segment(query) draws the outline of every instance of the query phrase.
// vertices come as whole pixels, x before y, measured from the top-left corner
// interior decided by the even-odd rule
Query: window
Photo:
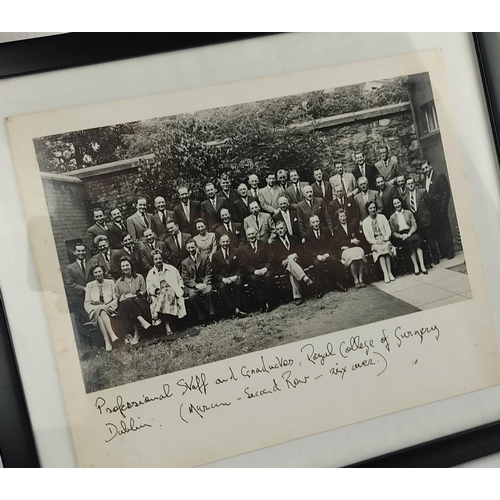
[[[422,116],[424,132],[429,133],[434,131],[439,130],[439,125],[435,108],[434,101],[430,101],[420,107]]]

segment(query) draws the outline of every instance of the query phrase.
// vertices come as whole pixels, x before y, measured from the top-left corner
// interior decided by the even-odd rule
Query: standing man
[[[166,227],[169,235],[165,241],[168,253],[170,256],[171,264],[180,271],[182,262],[188,255],[186,248],[187,241],[191,239],[191,235],[187,233],[181,233],[178,224],[173,220],[169,220]]]
[[[259,185],[259,179],[257,175],[255,174],[250,174],[248,178],[248,182],[250,187],[249,192],[249,196],[250,196],[255,199],[258,199]]]
[[[395,184],[398,173],[398,161],[396,156],[389,157],[389,152],[387,146],[381,146],[379,149],[380,157],[381,159],[375,163],[375,167],[377,170],[378,175],[382,176],[386,183],[392,186]]]
[[[405,175],[401,174],[396,177],[397,195],[399,197],[404,200],[406,196],[406,180]],[[407,209],[409,207],[402,207]]]
[[[139,198],[136,203],[136,212],[132,216],[128,217],[127,222],[127,229],[128,233],[132,236],[133,241],[137,243],[143,236],[145,230],[152,227],[152,215],[146,211],[147,203],[146,198]]]
[[[227,198],[218,196],[217,195],[215,187],[213,183],[207,183],[205,187],[205,192],[208,198],[201,203],[201,216],[205,221],[210,232],[213,232],[217,226],[221,222],[220,215],[220,210],[223,208],[229,208],[229,203]]]
[[[228,317],[235,313],[239,317],[244,317],[248,315],[243,311],[244,300],[241,261],[238,253],[232,247],[230,243],[230,238],[228,234],[223,234],[219,239],[220,249],[216,251],[212,258],[212,262],[214,281],[215,286],[221,296],[224,306],[224,315]]]
[[[152,252],[156,250],[160,251],[164,263],[170,262],[170,258],[165,242],[161,240],[156,240],[152,229],[148,227],[144,232],[143,238],[140,244],[140,251],[143,269],[147,274],[154,266]]]
[[[107,236],[108,236],[111,248],[119,250],[123,247],[122,246],[123,237],[128,233],[121,212],[118,208],[114,208],[110,213],[112,221],[108,225],[108,229]]]
[[[434,220],[432,210],[432,201],[429,195],[425,189],[416,188],[416,184],[413,178],[409,177],[406,181],[406,197],[404,200],[404,206],[411,210],[414,215],[417,222],[419,235],[429,244],[432,259],[434,264],[438,264],[440,260],[439,256],[438,243],[436,239]]]
[[[280,186],[284,191],[289,186],[288,177],[288,173],[287,171],[283,169],[279,169],[276,174],[276,177],[279,188]]]
[[[377,208],[377,213],[382,213],[383,209],[383,204],[382,200],[378,191],[369,189],[368,179],[365,177],[360,177],[358,180],[358,184],[360,191],[355,197],[355,201],[357,202],[360,216],[361,223],[368,215],[366,208],[366,203],[369,201],[375,201]]]
[[[326,203],[323,199],[313,197],[313,189],[310,185],[303,187],[304,200],[297,205],[297,215],[300,234],[301,238],[305,238],[309,227],[309,223],[311,216],[316,215],[318,216],[322,226],[327,228],[333,236],[333,225],[327,212]]]
[[[312,184],[314,197],[323,198],[327,204],[333,200],[333,196],[332,187],[330,183],[324,181],[322,169],[318,167],[313,169],[313,176],[316,181]]]
[[[244,227],[245,234],[249,228],[254,228],[257,233],[257,238],[264,241],[270,241],[272,233],[274,229],[274,224],[271,217],[268,213],[262,213],[260,210],[260,206],[258,201],[255,200],[250,203],[250,209],[251,215],[245,218],[243,227]]]
[[[304,198],[302,191],[303,187],[304,187],[310,184],[307,182],[300,182],[298,172],[294,169],[290,171],[290,183],[289,187],[285,191],[285,196],[287,196],[290,202],[291,209],[296,210],[298,203],[302,201]]]
[[[192,235],[193,236],[197,234],[194,221],[201,218],[201,204],[199,201],[191,200],[191,192],[187,186],[180,186],[177,191],[181,202],[180,204],[174,207],[174,219],[178,224],[181,232]]]
[[[258,200],[262,208],[262,210],[266,212],[271,215],[278,212],[278,198],[284,194],[283,188],[276,186],[276,178],[275,173],[269,172],[266,177],[267,186],[259,190],[258,195]]]
[[[174,219],[174,212],[166,209],[166,203],[164,197],[160,196],[155,198],[154,203],[157,212],[153,215],[152,220],[151,228],[158,238],[160,240],[164,241],[167,236],[166,226],[166,222],[170,219]]]
[[[347,291],[346,287],[340,282],[344,280],[345,273],[342,265],[334,254],[334,239],[330,232],[321,227],[320,220],[317,215],[310,216],[309,226],[306,236],[306,252],[314,267],[314,280],[316,284],[318,298],[322,297],[326,292],[325,283],[325,272],[331,272],[336,282],[338,290],[343,292]]]
[[[244,219],[250,214],[249,204],[256,199],[248,195],[248,190],[247,186],[242,182],[238,187],[238,198],[233,204],[231,208],[231,212],[233,220],[238,223],[243,223]]]
[[[243,225],[240,223],[232,222],[231,218],[231,214],[227,208],[223,208],[220,213],[221,219],[221,223],[215,230],[215,234],[218,240],[224,235],[226,235],[230,238],[231,246],[235,249],[239,247],[243,233]]]
[[[377,175],[376,180],[376,186],[380,196],[383,206],[382,212],[388,220],[394,211],[393,201],[392,201],[395,196],[397,196],[397,187],[393,185],[387,183],[382,175]]]
[[[99,252],[95,243],[95,238],[100,235],[108,236],[108,225],[106,224],[103,210],[100,208],[95,208],[93,211],[93,217],[95,224],[88,229],[86,236],[89,248],[92,255],[95,255]]]
[[[448,212],[448,206],[451,194],[449,183],[445,173],[436,173],[428,160],[423,160],[421,165],[425,178],[425,189],[431,199],[431,207],[434,223],[434,231],[442,258],[443,256],[452,259],[455,257],[455,252]]]
[[[331,222],[337,220],[337,212],[339,209],[343,209],[347,215],[349,224],[351,224],[359,226],[360,222],[360,215],[358,205],[353,196],[346,196],[344,189],[342,185],[337,185],[335,189],[335,199],[329,203],[327,207]]]
[[[191,239],[186,242],[186,249],[189,255],[183,260],[181,270],[181,275],[191,303],[196,312],[199,322],[205,322],[214,315],[212,299],[212,269],[211,262],[208,256],[198,251],[197,245],[195,239]]]
[[[222,189],[216,195],[220,197],[226,198],[229,207],[237,200],[238,196],[237,191],[231,188],[231,179],[227,173],[223,173],[219,179],[219,185]]]
[[[120,259],[119,258],[120,250],[111,250],[107,236],[103,235],[100,235],[95,238],[95,243],[97,246],[99,253],[92,258],[91,265],[95,265],[97,263],[102,266],[105,278],[112,278],[116,281],[121,275],[121,268],[119,271],[113,267],[113,263]]]
[[[244,272],[261,306],[262,312],[269,312],[273,307],[275,303],[275,290],[271,273],[272,259],[272,254],[270,245],[266,242],[257,238],[257,230],[253,227],[249,227],[246,231],[246,237],[247,241],[240,246],[239,253],[242,259]]]
[[[285,196],[281,196],[278,201],[279,211],[278,213],[273,215],[272,218],[276,226],[278,221],[283,221],[287,230],[289,236],[296,238],[297,240],[300,239],[300,234],[297,215],[296,211],[290,209],[289,204],[288,198]]]
[[[351,173],[347,172],[347,174],[344,170],[342,162],[338,160],[334,162],[334,166],[336,174],[330,177],[329,181],[334,193],[338,185],[342,186],[347,196],[355,196],[359,191],[359,190],[355,176]]]
[[[374,165],[366,163],[365,156],[362,151],[359,150],[355,152],[354,157],[356,164],[355,168],[353,172],[354,177],[359,181],[359,178],[363,177],[367,178],[368,182],[368,188],[374,191],[376,187],[375,182],[375,178],[377,174],[377,170]]]
[[[299,262],[299,255],[300,247],[296,239],[289,235],[284,222],[280,219],[276,224],[276,230],[277,236],[271,246],[273,261],[273,267],[276,273],[281,273],[285,271],[289,278],[292,289],[293,298],[297,305],[303,304],[303,300],[300,286],[304,282],[307,286],[311,286],[313,282],[305,273]]]
[[[121,274],[121,266],[120,261],[121,257],[127,257],[130,261],[132,263],[133,269],[136,273],[146,276],[147,274],[143,268],[142,258],[140,248],[140,244],[135,244],[133,241],[131,236],[127,233],[123,238],[122,243],[122,247],[118,254],[116,254],[112,260],[112,267],[114,275]]]

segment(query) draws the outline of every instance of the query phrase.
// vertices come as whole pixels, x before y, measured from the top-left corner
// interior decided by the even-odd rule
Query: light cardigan
[[[383,238],[386,242],[390,239],[392,232],[389,224],[385,216],[381,214],[377,214],[376,218]],[[372,217],[368,216],[363,220],[362,224],[363,228],[363,232],[368,243],[372,245],[376,243],[376,240],[373,232],[372,223]]]
[[[404,219],[407,224],[409,229],[408,236],[410,236],[417,231],[417,223],[412,211],[403,209],[402,212]],[[389,220],[390,226],[395,236],[400,236],[400,227],[398,217],[398,213],[396,210],[391,216]]]

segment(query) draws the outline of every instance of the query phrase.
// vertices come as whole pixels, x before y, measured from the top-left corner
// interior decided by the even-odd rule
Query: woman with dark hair
[[[363,220],[362,225],[364,235],[368,243],[370,244],[374,262],[379,261],[384,277],[385,283],[396,280],[392,273],[391,261],[391,257],[394,253],[394,248],[390,240],[392,232],[389,223],[384,215],[377,213],[378,208],[376,202],[372,200],[367,202],[365,206],[368,216]]]
[[[198,233],[197,235],[193,237],[197,244],[198,248],[200,252],[206,255],[211,259],[213,254],[217,251],[217,242],[215,233],[207,231],[207,227],[205,221],[202,219],[198,219],[194,221],[196,229]]]
[[[174,266],[164,263],[162,255],[160,251],[156,250],[152,252],[154,266],[149,272],[146,279],[147,290],[152,299],[151,310],[152,319],[155,326],[163,321],[165,328],[167,339],[171,339],[175,338],[169,323],[169,317],[174,316],[181,318],[186,316],[186,311],[184,297],[184,285],[181,277],[178,271]]]
[[[399,197],[395,197],[392,201],[395,211],[390,217],[389,222],[391,228],[394,241],[398,243],[410,257],[414,267],[414,274],[419,276],[421,268],[423,274],[429,274],[425,266],[420,237],[417,231],[417,223],[413,213],[409,210],[403,209],[402,201]]]
[[[366,259],[364,249],[362,248],[363,236],[360,231],[359,224],[356,219],[354,222],[348,221],[347,214],[343,208],[339,208],[335,214],[338,222],[334,229],[335,240],[337,248],[341,257],[341,261],[344,266],[349,268],[354,281],[355,288],[363,288],[366,286],[363,280],[364,266]]]
[[[125,327],[126,336],[125,339],[132,345],[138,344],[139,339],[139,325],[145,330],[151,328],[149,304],[146,298],[146,284],[143,276],[135,272],[132,265],[131,259],[124,255],[120,260],[121,277],[116,281],[115,288],[115,294],[118,305],[117,315],[119,319]]]
[[[113,279],[104,279],[104,270],[102,265],[98,263],[93,266],[92,273],[95,279],[87,284],[85,294],[84,308],[94,326],[99,329],[104,339],[106,351],[111,351],[114,343],[119,339],[114,331],[111,324],[110,316],[116,316],[116,309],[117,305],[115,295],[115,287]]]

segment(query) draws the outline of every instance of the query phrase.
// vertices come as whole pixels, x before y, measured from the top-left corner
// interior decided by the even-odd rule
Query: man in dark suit
[[[113,274],[117,275],[117,274],[121,273],[121,268],[120,261],[121,257],[127,257],[131,261],[133,268],[135,272],[144,276],[145,277],[147,273],[145,271],[143,267],[142,258],[140,248],[140,243],[136,244],[133,241],[131,236],[127,233],[123,238],[122,243],[122,247],[118,254],[116,254],[112,260],[112,266]]]
[[[326,203],[323,199],[313,197],[313,189],[310,185],[303,187],[304,200],[297,204],[297,215],[300,234],[302,238],[305,238],[309,227],[309,223],[311,216],[316,215],[319,217],[321,225],[328,228],[331,234],[333,234],[333,227],[326,209]]]
[[[369,215],[366,209],[366,204],[370,201],[374,201],[377,206],[377,212],[382,214],[383,208],[383,204],[382,200],[378,191],[369,188],[368,178],[364,177],[360,177],[358,180],[358,184],[360,191],[354,198],[358,205],[358,209],[360,214],[360,218],[361,222]]]
[[[375,163],[375,167],[377,170],[377,175],[381,175],[386,183],[392,186],[394,186],[398,172],[398,161],[396,156],[389,157],[389,152],[387,146],[381,146],[379,149],[380,157],[381,159]]]
[[[291,209],[296,210],[298,203],[302,201],[304,197],[302,189],[310,183],[306,182],[300,182],[298,172],[294,169],[289,172],[290,181],[290,185],[286,188],[285,193],[289,200]]]
[[[256,199],[248,195],[248,189],[245,183],[241,183],[238,187],[238,197],[230,209],[233,221],[238,223],[242,223],[246,217],[250,215],[250,211],[249,204]]]
[[[93,217],[95,224],[88,229],[86,234],[87,244],[90,251],[91,255],[95,255],[99,252],[95,243],[95,238],[99,235],[108,235],[108,225],[106,224],[103,210],[100,208],[95,208],[93,211]]]
[[[108,279],[112,278],[116,280],[121,276],[121,269],[119,270],[113,267],[113,262],[115,262],[121,250],[111,250],[107,236],[103,235],[100,235],[95,238],[95,243],[99,251],[99,253],[93,257],[91,262],[92,266],[98,263],[104,269],[104,277]]]
[[[270,311],[275,304],[275,289],[271,272],[272,262],[272,254],[271,247],[268,243],[257,238],[257,230],[253,227],[249,227],[246,231],[246,237],[247,241],[242,243],[239,249],[239,254],[242,258],[244,273],[261,305],[262,310],[266,312]]]
[[[170,262],[170,256],[167,249],[165,242],[160,240],[156,239],[152,229],[149,228],[144,231],[143,238],[140,243],[140,253],[142,262],[142,266],[146,274],[154,267],[152,252],[155,250],[159,250],[161,252],[164,263]]]
[[[258,199],[259,187],[259,179],[257,175],[255,174],[250,174],[248,177],[248,182],[249,186],[248,195],[254,199]]]
[[[345,275],[343,267],[334,253],[334,238],[330,232],[321,227],[320,220],[316,214],[310,217],[310,226],[308,229],[306,237],[306,252],[310,261],[314,267],[314,279],[318,297],[322,297],[325,293],[325,272],[331,272],[336,282],[338,290],[345,292],[347,289],[343,283]]]
[[[149,213],[147,213],[147,202],[145,198],[139,198],[136,203],[136,212],[132,216],[128,217],[127,222],[127,229],[128,233],[132,236],[133,241],[137,243],[143,236],[144,230],[152,227],[152,215]]]
[[[194,221],[201,218],[201,202],[190,199],[191,193],[189,189],[184,186],[180,186],[177,191],[181,202],[180,204],[174,207],[174,219],[179,226],[181,232],[189,234],[193,236],[197,234]]]
[[[231,246],[235,249],[239,247],[242,237],[244,236],[243,231],[243,225],[240,223],[232,222],[231,218],[231,214],[227,208],[223,208],[220,213],[221,219],[221,223],[215,230],[216,237],[219,239],[224,235],[228,235],[230,239]]]
[[[223,234],[219,241],[220,249],[215,252],[212,257],[212,266],[213,270],[214,284],[221,296],[224,306],[224,316],[230,316],[234,314],[240,317],[248,316],[243,310],[244,300],[241,261],[239,254],[231,247],[229,234]]]
[[[205,221],[209,231],[213,232],[214,230],[221,221],[220,216],[220,210],[223,208],[229,208],[229,203],[226,198],[217,196],[214,184],[212,183],[207,183],[205,187],[205,191],[208,198],[201,203],[201,216]]]
[[[231,179],[227,173],[223,173],[219,179],[219,185],[221,189],[217,194],[217,196],[221,197],[226,199],[230,208],[234,202],[238,199],[238,195],[237,191],[231,188]]]
[[[382,175],[377,175],[376,180],[376,186],[380,196],[382,203],[383,207],[382,212],[388,220],[394,211],[393,199],[397,194],[397,187],[387,183]]]
[[[108,229],[107,234],[110,244],[110,248],[120,250],[122,247],[123,237],[128,234],[127,229],[120,210],[118,208],[114,208],[110,213],[112,221],[108,225]]]
[[[376,186],[375,181],[375,177],[377,176],[378,172],[375,166],[371,164],[366,164],[364,153],[360,151],[356,151],[354,157],[356,164],[355,168],[353,172],[354,176],[358,181],[362,177],[366,177],[368,180],[368,186],[370,190],[375,190]]]
[[[353,196],[346,196],[344,188],[341,184],[335,185],[335,198],[327,206],[330,219],[334,225],[337,221],[337,211],[342,208],[346,213],[350,224],[360,224],[360,215],[358,205]]]
[[[198,251],[197,245],[195,239],[191,239],[186,242],[186,249],[189,255],[182,261],[181,274],[190,302],[195,310],[200,322],[204,322],[214,315],[212,299],[212,267],[211,262],[208,256]]]
[[[278,199],[279,212],[273,215],[272,218],[275,224],[279,221],[283,221],[289,235],[297,239],[300,239],[300,234],[297,215],[296,211],[290,209],[289,204],[289,199],[285,196],[283,196]]]
[[[434,264],[438,264],[440,260],[439,258],[438,243],[437,245],[432,209],[432,201],[425,189],[418,189],[413,178],[411,177],[406,180],[406,195],[402,204],[414,213],[418,227],[418,231],[421,237],[428,242]]]
[[[428,160],[423,160],[421,167],[425,177],[425,189],[429,195],[431,200],[431,207],[433,218],[434,231],[442,258],[446,256],[449,259],[453,259],[455,255],[454,245],[448,213],[448,206],[451,195],[450,185],[446,176],[444,173],[436,173]]]
[[[396,192],[398,197],[402,199],[406,198],[406,180],[405,175],[401,174],[396,177],[396,181],[395,185],[397,186],[397,190]],[[403,208],[407,209],[409,208],[405,206]]]
[[[317,167],[313,169],[313,174],[315,181],[312,185],[313,189],[313,196],[315,197],[324,199],[328,203],[333,200],[333,195],[332,188],[331,184],[323,179],[323,173],[321,168]]]
[[[166,229],[166,222],[170,219],[175,219],[174,212],[170,210],[166,209],[166,203],[164,197],[158,195],[154,201],[156,212],[152,217],[152,221],[151,228],[156,235],[159,240],[164,241],[168,235]]]
[[[167,230],[169,235],[165,241],[168,253],[170,257],[170,263],[180,271],[182,262],[188,255],[185,245],[191,238],[190,234],[180,232],[178,224],[175,221],[171,220],[167,222]]]
[[[285,271],[289,278],[292,289],[293,300],[299,305],[303,302],[301,290],[301,284],[304,283],[308,286],[312,286],[313,282],[305,273],[299,262],[299,254],[302,247],[295,238],[289,235],[285,223],[281,220],[276,221],[276,231],[277,235],[271,246],[273,260],[273,269],[275,273],[281,273]]]
[[[278,186],[282,188],[284,191],[289,186],[288,177],[288,172],[284,169],[279,169],[276,174],[276,179]]]

